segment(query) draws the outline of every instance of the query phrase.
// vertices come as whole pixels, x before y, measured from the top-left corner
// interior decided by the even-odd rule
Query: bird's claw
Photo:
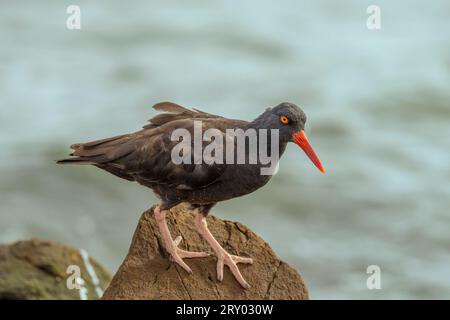
[[[249,258],[232,255],[226,252],[218,256],[217,267],[217,278],[219,282],[223,281],[223,271],[224,265],[227,265],[237,281],[238,281],[240,285],[246,289],[250,288],[250,286],[245,279],[244,279],[237,266],[237,263],[253,264],[253,259]]]

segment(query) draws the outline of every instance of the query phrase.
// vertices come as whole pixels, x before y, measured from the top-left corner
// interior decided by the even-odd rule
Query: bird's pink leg
[[[245,263],[252,264],[254,259],[232,255],[231,255],[220,245],[211,233],[208,228],[206,219],[204,215],[200,213],[197,213],[195,220],[198,232],[210,245],[217,256],[218,259],[217,264],[217,277],[219,281],[223,281],[223,271],[224,265],[227,265],[234,276],[239,283],[245,288],[250,288],[250,286],[243,277],[240,272],[237,266],[237,263]]]
[[[164,248],[170,255],[171,260],[175,262],[181,266],[185,270],[189,273],[193,273],[192,272],[191,268],[181,259],[186,258],[197,258],[209,256],[209,254],[205,252],[192,252],[177,248],[183,237],[179,236],[173,241],[166,222],[166,216],[167,210],[160,210],[160,206],[156,206],[154,210],[154,216],[160,231],[163,244]]]

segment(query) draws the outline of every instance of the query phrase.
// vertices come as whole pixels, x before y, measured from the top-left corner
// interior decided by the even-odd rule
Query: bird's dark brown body
[[[165,220],[168,209],[182,202],[189,202],[197,212],[195,220],[197,231],[209,244],[217,256],[217,279],[222,282],[224,265],[228,266],[238,282],[245,288],[251,287],[241,275],[236,263],[253,264],[252,258],[231,255],[225,250],[209,231],[205,217],[216,203],[250,193],[265,185],[271,179],[271,174],[262,174],[262,168],[268,165],[259,151],[265,149],[265,154],[277,162],[284,151],[288,142],[294,142],[301,147],[320,170],[324,171],[319,159],[310,145],[303,131],[306,117],[301,108],[289,103],[283,103],[267,110],[251,122],[230,119],[196,110],[190,110],[170,102],[163,102],[154,106],[155,110],[165,111],[151,119],[149,124],[138,132],[70,146],[74,150],[71,158],[58,161],[63,164],[88,164],[96,166],[124,179],[137,182],[152,189],[163,201],[153,210],[166,251],[170,254],[171,259],[188,272],[193,272],[182,258],[197,258],[204,257],[209,254],[205,252],[189,252],[178,247],[181,240],[180,236],[173,239]],[[203,144],[203,133],[200,139],[200,147],[196,149],[199,141],[194,139],[200,122],[200,132],[215,131],[214,140],[221,139],[231,141],[230,145],[224,143],[220,149],[222,153],[214,151],[214,158],[218,153],[220,161],[195,161],[196,155],[205,153],[207,144]],[[189,148],[181,152],[189,161],[175,161],[173,152],[180,141],[173,139],[173,133],[177,130],[181,130],[193,139],[188,140]],[[229,132],[237,129],[247,132],[264,132],[266,140],[257,134],[252,147],[250,142],[251,138],[244,135],[244,149],[239,149],[238,138]],[[229,162],[228,156],[231,149],[235,150]],[[244,161],[238,162],[239,153],[244,156]]]
[[[220,164],[208,165],[204,163],[200,164],[174,164],[171,158],[171,150],[177,142],[170,139],[172,133],[175,129],[184,128],[192,133],[194,121],[202,121],[204,131],[210,128],[217,128],[225,134],[226,129],[241,129],[256,128],[263,123],[229,119],[219,116],[195,110],[193,111],[169,102],[164,102],[153,106],[157,110],[167,111],[152,118],[149,125],[137,132],[91,142],[71,145],[74,151],[71,155],[76,157],[59,161],[59,163],[90,164],[94,165],[124,179],[137,182],[152,189],[162,200],[165,207],[169,208],[181,202],[188,202],[194,205],[206,205],[211,206],[220,201],[226,200],[253,192],[267,183],[272,176],[260,174],[261,164]],[[280,156],[285,148],[288,141],[280,141]]]

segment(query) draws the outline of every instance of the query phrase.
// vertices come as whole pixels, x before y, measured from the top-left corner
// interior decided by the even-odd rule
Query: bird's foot
[[[154,215],[157,223],[160,230],[161,236],[165,250],[170,254],[170,260],[176,263],[182,267],[187,273],[192,273],[192,269],[183,261],[183,258],[198,258],[210,256],[205,252],[192,252],[181,249],[178,246],[182,240],[182,236],[178,236],[174,241],[172,238],[165,219],[166,214],[166,210],[160,210],[159,206],[154,209]]]
[[[221,247],[217,256],[218,259],[217,264],[217,279],[222,282],[223,278],[223,271],[224,265],[227,265],[237,281],[239,282],[241,286],[247,289],[251,287],[250,286],[245,279],[244,279],[237,266],[237,263],[253,264],[253,259],[234,255],[232,255],[227,252]]]
[[[223,271],[224,265],[227,265],[237,281],[239,282],[241,286],[247,289],[251,287],[250,286],[241,274],[237,266],[237,263],[243,263],[252,264],[254,259],[232,255],[227,252],[217,241],[211,233],[207,226],[206,217],[201,213],[197,213],[195,220],[198,232],[208,243],[212,248],[216,255],[218,259],[217,264],[217,279],[222,282],[223,278]]]
[[[171,245],[169,245],[170,249],[166,248],[166,249],[170,255],[170,260],[176,263],[182,267],[183,269],[189,273],[192,273],[192,269],[182,260],[185,258],[200,258],[209,256],[209,253],[205,252],[193,252],[184,250],[179,248],[178,246],[182,239],[182,238],[183,237],[179,236],[174,240],[173,240]]]

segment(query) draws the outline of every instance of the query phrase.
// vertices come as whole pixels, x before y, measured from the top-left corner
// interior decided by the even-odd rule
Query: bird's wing
[[[192,110],[171,102],[161,102],[153,106],[154,110],[163,111],[166,113],[161,113],[155,116],[149,120],[149,124],[143,127],[145,129],[149,129],[157,127],[169,122],[184,119],[212,119],[226,121],[239,121],[241,120],[236,120],[228,119],[218,115],[212,114],[193,108]],[[243,123],[246,121],[241,121]]]
[[[150,123],[141,130],[137,132],[81,144],[75,144],[71,146],[74,150],[72,158],[62,160],[58,163],[74,163],[95,165],[112,173],[122,178],[153,184],[164,184],[180,188],[191,189],[207,186],[217,180],[225,170],[225,164],[175,164],[171,157],[172,149],[180,142],[171,140],[172,132],[177,129],[186,129],[193,136],[194,120],[202,120],[203,132],[210,128],[215,128],[224,133],[227,128],[233,128],[245,125],[245,121],[229,119],[197,110],[191,110],[170,102],[163,102],[154,106],[155,110],[166,111],[150,119]],[[208,144],[203,143],[203,148]]]

